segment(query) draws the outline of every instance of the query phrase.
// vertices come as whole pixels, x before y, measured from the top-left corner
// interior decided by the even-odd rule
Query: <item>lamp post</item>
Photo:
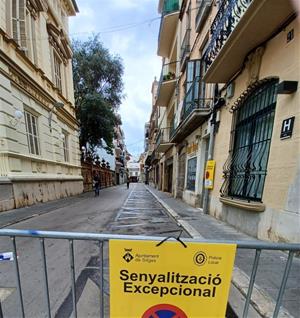
[[[15,109],[14,118],[10,119],[9,122],[10,123],[12,127],[14,127],[19,123],[23,116],[23,112],[21,110],[17,109],[16,111]]]
[[[62,108],[64,107],[64,103],[60,102],[54,102],[51,109],[50,110],[48,117],[48,121],[50,130],[51,133],[52,131],[52,120],[53,112],[55,108]]]

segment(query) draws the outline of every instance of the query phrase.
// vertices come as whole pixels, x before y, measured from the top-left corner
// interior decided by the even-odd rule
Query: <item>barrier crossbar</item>
[[[45,300],[47,308],[47,317],[51,318],[51,311],[47,267],[47,261],[45,249],[45,239],[57,239],[68,240],[69,244],[70,271],[71,275],[70,279],[71,283],[73,312],[74,317],[77,318],[76,280],[75,273],[75,264],[74,241],[97,241],[99,245],[100,255],[100,303],[100,317],[104,318],[104,273],[103,269],[104,257],[104,243],[110,240],[125,240],[154,241],[162,241],[165,237],[154,236],[132,235],[107,234],[75,232],[47,231],[31,230],[0,229],[0,237],[7,237],[11,238],[13,250],[13,259],[16,277],[18,295],[22,318],[24,318],[25,314],[19,265],[17,255],[16,237],[26,237],[40,240],[40,249],[42,260],[43,279],[45,292]],[[255,250],[255,257],[253,263],[251,275],[243,311],[243,318],[247,318],[252,293],[259,263],[260,256],[262,250],[275,250],[288,252],[288,256],[279,290],[273,315],[274,318],[278,317],[288,277],[295,252],[300,252],[300,243],[273,243],[258,241],[243,241],[221,240],[209,240],[185,238],[181,240],[185,242],[220,244],[236,244],[238,249],[248,249]],[[1,304],[0,305],[0,318],[2,317]]]

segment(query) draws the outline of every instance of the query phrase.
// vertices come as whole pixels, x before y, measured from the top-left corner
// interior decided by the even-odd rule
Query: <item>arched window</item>
[[[250,201],[261,201],[263,193],[265,178],[267,174],[267,167],[274,120],[276,101],[277,96],[276,91],[277,80],[274,79],[264,82],[249,93],[240,106],[235,111],[235,124],[232,132],[233,140],[233,146],[228,159],[224,166],[224,173],[225,181],[221,190],[222,195],[243,199]]]

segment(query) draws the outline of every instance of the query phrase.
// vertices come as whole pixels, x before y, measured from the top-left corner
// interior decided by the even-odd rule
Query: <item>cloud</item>
[[[111,5],[119,9],[136,9],[140,8],[143,9],[147,3],[151,3],[155,4],[155,1],[151,0],[110,0]]]
[[[157,0],[112,0],[108,1],[90,0],[77,0],[80,12],[77,17],[71,18],[70,29],[70,33],[78,33],[77,38],[85,39],[93,32],[107,31],[100,34],[100,38],[104,46],[108,48],[112,54],[119,54],[123,60],[124,66],[124,84],[126,97],[123,101],[120,109],[125,135],[125,141],[130,152],[136,155],[143,150],[144,138],[144,125],[149,119],[152,106],[151,86],[155,76],[159,79],[161,68],[161,59],[156,56],[158,29],[159,31],[159,20],[148,23],[139,23],[144,21],[148,21],[157,15]],[[126,26],[134,24],[137,23],[135,27],[127,28]]]

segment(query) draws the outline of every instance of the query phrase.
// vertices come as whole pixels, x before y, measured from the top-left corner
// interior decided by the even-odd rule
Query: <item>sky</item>
[[[143,152],[144,142],[144,125],[149,119],[152,105],[151,86],[155,76],[159,79],[161,68],[161,59],[156,55],[158,36],[160,21],[160,17],[157,11],[158,4],[158,0],[76,0],[79,10],[79,12],[76,17],[71,17],[69,21],[70,25],[70,37],[73,39],[85,40],[94,34],[100,34],[100,39],[106,48],[113,54],[119,55],[123,59],[124,69],[124,92],[126,96],[120,107],[120,112],[123,124],[122,126],[125,133],[125,141],[128,151],[136,158]]]

